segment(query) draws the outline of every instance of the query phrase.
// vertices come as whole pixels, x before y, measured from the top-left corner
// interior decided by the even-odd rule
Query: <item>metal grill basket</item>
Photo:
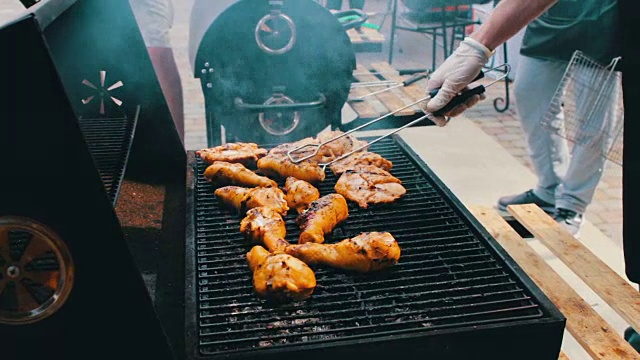
[[[604,157],[622,166],[624,108],[623,104],[621,82],[621,72],[614,70],[621,57],[614,58],[608,65],[603,65],[591,59],[581,52],[577,50],[572,57],[547,111],[542,120],[542,124],[547,130],[568,140],[573,146],[590,147],[601,152]]]

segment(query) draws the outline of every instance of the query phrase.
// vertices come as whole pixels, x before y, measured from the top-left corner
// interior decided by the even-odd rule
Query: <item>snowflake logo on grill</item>
[[[105,98],[107,98],[118,106],[121,106],[123,102],[119,99],[111,95],[111,91],[119,88],[125,85],[122,81],[118,81],[109,86],[105,86],[106,75],[106,71],[102,70],[99,72],[100,80],[100,84],[98,87],[85,78],[82,82],[82,84],[94,90],[95,92],[94,94],[82,100],[82,104],[86,105],[92,102],[96,97],[100,97],[100,114],[103,115],[105,114]]]

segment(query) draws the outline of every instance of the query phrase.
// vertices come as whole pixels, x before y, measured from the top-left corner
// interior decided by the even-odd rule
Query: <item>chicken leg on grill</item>
[[[232,163],[240,163],[247,167],[255,167],[257,161],[269,152],[265,149],[259,148],[257,144],[253,143],[242,143],[229,143],[211,148],[203,149],[196,151],[196,155],[200,156],[203,161],[208,164],[211,164],[216,161],[222,161]]]
[[[330,165],[331,170],[338,176],[348,170],[353,169],[357,165],[373,165],[386,171],[390,171],[393,165],[391,161],[388,160],[376,153],[366,151],[353,154]]]
[[[261,172],[266,175],[279,178],[294,177],[312,183],[317,183],[325,180],[325,173],[321,167],[317,165],[317,163],[307,160],[297,163],[292,163],[286,154],[282,155],[274,155],[270,154],[258,160],[257,165]]]
[[[284,188],[285,198],[289,207],[294,208],[300,213],[304,211],[308,207],[310,203],[318,199],[320,196],[318,189],[304,180],[300,180],[289,176],[286,180]]]
[[[275,187],[263,188],[264,187],[250,188],[252,189],[236,186],[225,186],[227,187],[218,188],[214,193],[217,198],[227,206],[235,208],[238,212],[243,213],[250,209],[263,206],[268,207],[285,216],[289,208],[285,199],[284,194],[279,188]]]
[[[314,272],[305,263],[298,259],[289,255],[283,253],[277,254],[273,254],[269,252],[261,246],[254,246],[246,255],[250,268],[253,272],[253,285],[256,292],[261,297],[279,300],[292,300],[297,301],[304,300],[310,297],[316,286],[316,280]]]
[[[318,153],[315,158],[322,163],[330,162],[347,153],[367,144],[367,142],[359,140],[349,134],[329,142],[320,147]],[[316,138],[318,143],[322,143],[333,139],[344,134],[342,131],[336,130],[338,131],[330,131],[319,134]]]
[[[241,221],[240,230],[247,238],[258,244],[263,244],[272,252],[282,252],[290,244],[285,240],[286,232],[285,223],[280,214],[271,208],[267,207],[257,207],[247,211],[246,217]]]
[[[380,270],[394,265],[398,262],[401,252],[400,248],[397,242],[391,234],[387,232],[371,232],[367,233],[363,233],[353,238],[344,240],[335,244],[327,244],[307,243],[299,245],[291,245],[286,248],[286,253],[299,259],[308,264],[321,264],[343,269],[365,273]]]
[[[305,211],[298,215],[296,221],[302,231],[299,238],[299,244],[310,242],[319,243],[324,243],[324,235],[332,231],[334,227],[343,221],[348,217],[348,207],[345,199],[342,195],[336,194],[330,194],[313,201]]]
[[[213,182],[220,186],[229,185],[237,185],[253,187],[277,187],[277,183],[274,181],[266,177],[258,175],[241,164],[216,161],[205,169],[204,176],[208,181]]]
[[[317,144],[317,139],[310,137],[291,143],[282,144],[270,150],[268,155],[259,160],[257,165],[261,172],[268,176],[285,178],[290,176],[312,183],[316,183],[325,180],[325,174],[323,170],[317,163],[316,157],[297,163],[292,163],[287,155],[289,151],[304,145]],[[301,158],[313,154],[313,148],[305,148],[295,153],[295,158]]]

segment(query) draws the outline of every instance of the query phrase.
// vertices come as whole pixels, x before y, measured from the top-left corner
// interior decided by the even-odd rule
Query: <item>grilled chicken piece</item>
[[[395,265],[400,257],[401,250],[397,242],[391,234],[387,232],[368,232],[349,239],[344,240],[335,244],[325,244],[307,243],[300,245],[291,245],[286,248],[286,253],[299,259],[308,264],[319,264],[326,265],[342,269],[365,273],[380,270]]]
[[[320,147],[318,157],[317,155],[316,160],[323,163],[331,161],[368,143],[367,142],[359,140],[349,134],[336,140],[330,142]],[[332,139],[344,133],[341,131],[327,131],[329,132],[322,133],[317,136],[317,142],[321,143]]]
[[[258,207],[269,207],[285,217],[289,208],[285,199],[284,194],[279,188],[275,187],[263,188],[259,187],[250,189],[236,186],[225,186],[227,187],[218,188],[214,193],[217,198],[226,205],[234,208],[241,213],[246,213],[247,210]]]
[[[316,286],[316,280],[314,272],[310,269],[308,265],[296,258],[283,253],[277,254],[273,254],[269,252],[261,246],[254,246],[246,255],[250,268],[253,272],[253,283],[254,289],[259,296],[270,299],[279,300],[289,300],[300,301],[309,298],[312,294]]]
[[[257,165],[261,172],[268,176],[281,177],[281,178],[292,177],[312,183],[324,181],[325,175],[323,169],[314,162],[307,160],[296,164],[290,161],[285,152],[285,155],[268,155],[258,161]]]
[[[268,151],[265,149],[259,148],[257,144],[253,143],[239,143],[229,143],[215,147],[196,151],[196,155],[200,156],[205,163],[211,164],[216,161],[222,161],[232,163],[240,163],[247,167],[255,167],[257,160],[267,155]]]
[[[290,209],[291,208],[295,208],[299,214],[308,207],[310,203],[318,199],[320,196],[318,189],[304,180],[300,180],[289,176],[286,180],[284,188],[285,198]]]
[[[336,194],[330,194],[313,201],[305,211],[298,215],[296,221],[302,231],[300,235],[298,243],[303,244],[309,242],[320,243],[324,243],[324,235],[331,232],[334,228],[348,217],[348,207],[345,199],[342,195]]]
[[[355,202],[362,208],[367,208],[369,203],[390,203],[401,197],[406,193],[406,189],[402,185],[400,180],[384,170],[372,165],[357,165],[352,169],[346,170],[338,180],[334,188],[337,193],[342,195],[346,198]]]
[[[312,137],[308,137],[291,143],[285,143],[275,147],[271,149],[268,153],[268,155],[277,156],[284,156],[286,157],[289,151],[305,145],[318,144],[318,141]],[[306,147],[308,148],[301,149],[293,154],[294,158],[300,158],[306,155],[310,155],[315,149],[315,147]]]
[[[217,161],[206,168],[204,175],[207,180],[221,186],[228,185],[238,185],[252,187],[277,187],[277,183],[274,181],[266,177],[258,175],[241,164],[236,163],[236,164],[225,162]]]
[[[357,165],[373,165],[386,171],[390,171],[393,165],[392,162],[384,158],[380,155],[376,153],[366,151],[362,151],[351,155],[330,165],[331,170],[338,176],[345,172],[347,170],[352,169]]]
[[[285,223],[280,214],[271,208],[267,207],[257,207],[247,211],[246,216],[241,222],[240,227],[240,232],[244,234],[246,238],[252,240],[254,243],[263,245],[272,252],[283,252],[285,248],[290,244],[284,240],[286,233]]]

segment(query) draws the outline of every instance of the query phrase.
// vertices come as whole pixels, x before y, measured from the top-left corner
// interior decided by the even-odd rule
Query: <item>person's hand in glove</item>
[[[480,43],[468,37],[462,41],[458,47],[431,76],[427,85],[427,92],[435,89],[440,88],[436,96],[429,101],[426,106],[426,111],[432,114],[446,105],[458,94],[468,89],[467,85],[475,79],[494,52],[490,50]],[[459,115],[470,107],[474,106],[477,102],[486,98],[484,94],[472,96],[464,103],[456,107],[442,116],[428,115],[429,119],[439,126],[445,126],[448,122],[446,117],[454,117]]]

